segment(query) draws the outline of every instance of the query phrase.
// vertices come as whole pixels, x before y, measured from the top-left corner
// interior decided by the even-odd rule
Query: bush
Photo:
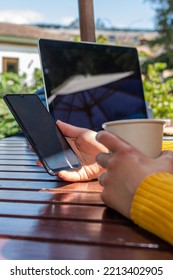
[[[143,82],[146,101],[148,102],[153,112],[153,116],[156,118],[168,118],[173,119],[173,76],[171,77],[164,78],[164,72],[167,68],[167,64],[165,63],[154,63],[156,64],[152,64],[148,65],[147,73],[144,78]]]
[[[5,136],[9,136],[14,134],[18,132],[20,130],[19,127],[14,118],[10,112],[6,105],[2,99],[1,97],[0,102],[0,139],[4,138]]]
[[[36,68],[33,74],[33,79],[32,83],[28,86],[26,82],[27,78],[26,74],[18,75],[14,73],[6,73],[0,74],[0,139],[4,138],[5,137],[13,135],[20,130],[20,129],[14,118],[4,102],[2,98],[5,94],[9,94],[18,93],[18,94],[33,93],[39,88],[43,86],[41,70],[37,69]]]

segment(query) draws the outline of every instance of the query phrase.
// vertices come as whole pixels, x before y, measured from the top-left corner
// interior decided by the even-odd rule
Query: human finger
[[[65,136],[73,138],[76,138],[77,136],[78,135],[88,129],[77,127],[78,126],[74,126],[70,124],[68,124],[59,120],[56,123],[58,127]]]
[[[115,135],[109,132],[105,131],[99,131],[96,136],[96,140],[102,144],[106,147],[111,151],[114,152],[120,149],[124,149],[130,147],[130,145],[122,139]]]
[[[106,169],[108,168],[108,164],[110,157],[111,159],[111,154],[109,153],[100,153],[96,156],[96,160],[99,165]]]
[[[163,151],[160,156],[156,159],[157,161],[157,162],[162,169],[164,171],[168,172],[173,173],[173,152],[168,150],[164,151]]]
[[[30,144],[29,149],[30,151],[35,152],[32,146]]]
[[[59,177],[66,181],[73,182],[80,181],[80,177],[78,173],[79,172],[73,171],[69,171],[63,170],[59,172],[58,175]]]
[[[39,159],[36,161],[36,162],[39,167],[43,167],[43,165]]]
[[[98,178],[98,181],[101,186],[104,186],[105,181],[104,183],[105,180],[105,177],[106,173],[102,173]]]
[[[161,157],[166,157],[171,159],[172,161],[173,159],[173,151],[169,150],[166,150],[162,152],[160,156]]]

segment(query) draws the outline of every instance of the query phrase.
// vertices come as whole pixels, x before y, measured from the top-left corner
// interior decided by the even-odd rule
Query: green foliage
[[[154,63],[156,64],[152,64],[148,65],[147,73],[145,77],[143,82],[146,101],[148,102],[153,112],[154,117],[157,118],[173,118],[173,77],[168,77],[170,78],[165,79],[163,75],[164,71],[167,67],[166,63]]]
[[[17,123],[4,102],[1,97],[0,100],[0,139],[1,139],[8,136],[12,135],[16,133],[20,130]]]
[[[109,41],[108,40],[106,36],[102,35],[98,35],[96,39],[96,42],[100,44],[108,44]]]
[[[74,42],[80,42],[81,40],[80,36],[78,36],[76,35],[73,39]]]
[[[155,61],[163,61],[167,62],[168,67],[173,67],[173,60],[172,56],[173,44],[173,0],[144,0],[150,2],[154,5],[155,9],[155,27],[158,32],[159,36],[154,40],[150,43],[153,45],[157,45],[161,47],[162,51],[161,55],[158,56]]]
[[[146,0],[152,3],[155,7],[156,14],[155,15],[155,26],[158,31],[160,35],[160,36],[158,39],[159,44],[163,44],[164,45],[166,50],[172,48],[173,38],[173,1],[171,0]]]
[[[29,88],[28,88],[30,92],[34,92],[40,88],[43,87],[43,83],[42,72],[40,69],[36,68],[35,69],[33,75],[32,82]]]
[[[96,39],[96,42],[100,44],[107,44],[109,42],[106,36],[102,35],[98,35]],[[72,39],[76,42],[80,42],[81,40],[80,36],[76,36]]]
[[[0,74],[0,139],[14,134],[20,130],[19,127],[11,113],[4,102],[2,98],[5,94],[10,94],[19,93],[17,94],[33,93],[38,89],[43,86],[42,79],[42,74],[40,69],[35,69],[33,76],[32,82],[28,85],[27,84],[27,78],[26,74],[18,75],[14,73],[9,73],[11,72]]]
[[[26,78],[26,74],[23,74],[19,76],[16,74],[11,72],[7,72],[7,73],[0,74],[0,96],[1,98],[4,94],[11,93],[26,93],[27,91]]]

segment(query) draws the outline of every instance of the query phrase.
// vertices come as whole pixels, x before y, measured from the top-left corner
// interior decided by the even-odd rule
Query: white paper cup
[[[102,124],[102,126],[105,130],[110,132],[120,137],[130,144],[134,146],[148,156],[154,158],[159,156],[162,150],[163,132],[163,128],[165,124],[165,120],[151,119],[131,119],[129,120],[124,120],[107,122]]]

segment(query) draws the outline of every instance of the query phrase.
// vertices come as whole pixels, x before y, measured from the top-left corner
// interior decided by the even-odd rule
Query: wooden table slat
[[[36,161],[35,159],[8,159],[4,158],[6,159],[0,159],[0,165],[16,165],[16,167],[19,166],[23,165],[28,166],[32,165],[33,166],[37,166]],[[8,172],[8,168],[7,166],[7,170]]]
[[[31,172],[47,173],[46,172],[46,170],[45,169],[38,166],[28,166],[20,165],[16,167],[16,165],[8,165],[8,168],[7,165],[0,165],[0,172],[4,172],[2,171],[9,172],[28,172],[26,173]]]
[[[24,151],[24,152],[26,151],[31,153],[33,151],[30,151],[29,147],[25,145],[23,145],[16,147],[16,145],[12,146],[13,145],[1,144],[0,142],[0,151],[2,152],[7,151],[8,148],[8,152],[11,151],[17,151],[19,152]]]
[[[61,179],[56,176],[52,176],[47,173],[37,172],[38,173],[22,172],[12,172],[14,171],[9,172],[8,170],[5,172],[1,172],[1,179],[3,180],[7,179],[8,180],[30,180],[51,181],[62,181],[62,179]]]
[[[25,240],[11,239],[0,238],[0,250],[1,248],[0,259],[3,260],[9,259],[12,260],[50,260],[86,260],[86,259],[93,260],[128,260],[132,259],[145,260],[158,260],[162,259],[167,260],[172,260],[172,253],[169,251],[151,249],[149,252],[146,248],[136,248],[124,247],[109,246],[98,244],[91,245],[85,244],[81,244],[61,242],[60,243],[47,241],[46,242],[42,241]]]
[[[109,209],[103,205],[102,207],[89,205],[90,203],[87,206],[86,204],[81,207],[81,205],[69,204],[63,204],[54,203],[48,204],[32,203],[34,204],[28,203],[1,202],[0,207],[0,217],[16,217],[20,218],[25,217],[41,219],[51,219],[58,220],[56,219],[67,220],[74,220],[95,222],[100,223],[104,222],[105,223],[110,222],[115,223],[132,224],[131,220],[125,219],[118,213]]]
[[[85,192],[90,193],[101,192],[102,188],[98,183],[97,181],[86,182],[82,183],[69,183],[61,181],[48,181],[50,182],[44,181],[28,181],[22,180],[24,181],[14,180],[0,180],[0,190],[28,190],[26,191],[40,190],[50,192],[48,191],[61,192],[67,191],[70,192]]]
[[[34,161],[38,159],[38,158],[35,154],[31,153],[33,154],[23,154],[23,155],[19,153],[17,154],[4,154],[2,155],[1,153],[0,158],[0,160],[9,160],[7,159],[14,160],[18,160],[16,159],[21,160],[32,160]]]
[[[152,248],[154,249],[167,247],[166,243],[162,242],[157,238],[151,234],[145,232],[145,231],[138,228],[125,225],[121,224],[105,223],[96,223],[88,222],[59,220],[43,219],[38,219],[40,220],[30,218],[0,217],[0,236],[6,238],[10,237],[14,238],[18,238],[41,241],[43,240],[47,241],[60,242],[67,242],[91,244],[98,244],[116,246],[143,248]]]
[[[47,192],[38,192],[28,191],[30,192],[22,191],[12,191],[0,190],[0,201],[13,202],[19,202],[26,201],[24,202],[54,203],[59,203],[82,204],[90,204],[103,205],[103,203],[101,197],[99,193],[71,192],[63,191],[57,193]]]
[[[14,157],[19,155],[20,153],[20,156],[28,156],[26,157],[30,156],[34,158],[38,158],[35,153],[34,153],[28,149],[14,149],[10,148],[12,149],[0,149],[0,158],[3,159],[1,158],[6,158],[6,155],[13,155]]]

